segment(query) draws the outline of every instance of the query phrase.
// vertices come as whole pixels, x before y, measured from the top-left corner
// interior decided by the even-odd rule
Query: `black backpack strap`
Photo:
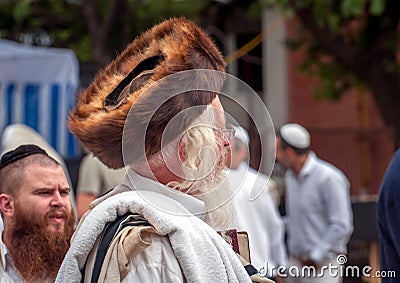
[[[257,269],[252,265],[250,264],[246,265],[244,267],[249,276],[251,276],[258,273]]]
[[[91,283],[97,283],[102,268],[103,262],[110,244],[116,235],[124,228],[128,226],[139,226],[150,225],[148,221],[138,214],[128,213],[117,217],[114,221],[109,223],[106,228],[104,232],[97,251],[92,272]],[[131,216],[136,215],[138,220],[122,223]],[[85,271],[86,263],[84,269]]]

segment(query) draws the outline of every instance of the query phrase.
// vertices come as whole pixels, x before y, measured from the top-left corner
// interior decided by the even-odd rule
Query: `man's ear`
[[[178,146],[178,153],[180,162],[182,162],[183,164],[184,158],[183,153],[185,148],[185,144],[181,141],[183,140],[180,140]]]
[[[14,199],[11,195],[3,193],[4,194],[0,194],[0,209],[3,213],[4,215],[8,216],[12,216],[14,213]]]

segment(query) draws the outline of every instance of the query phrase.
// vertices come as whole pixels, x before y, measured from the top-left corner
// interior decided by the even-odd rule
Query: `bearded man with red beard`
[[[0,209],[4,224],[4,229],[1,240],[1,264],[0,268],[1,282],[54,282],[57,272],[68,249],[70,240],[74,230],[75,219],[71,207],[70,190],[66,176],[60,164],[52,158],[42,149],[35,145],[23,145],[13,150],[8,152],[3,155],[0,162]]]

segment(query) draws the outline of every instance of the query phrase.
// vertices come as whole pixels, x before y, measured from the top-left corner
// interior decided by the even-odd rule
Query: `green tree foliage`
[[[307,56],[300,66],[302,70],[318,75],[321,79],[321,86],[316,92],[317,96],[333,99],[337,99],[351,87],[359,87],[369,89],[372,93],[387,126],[394,127],[399,134],[400,126],[400,62],[399,58],[400,36],[400,1],[396,0],[261,0],[253,4],[253,11],[268,8],[276,8],[287,14],[294,14],[302,22],[295,38],[288,38],[287,45],[291,48],[305,48]],[[397,143],[400,135],[397,134]]]
[[[62,0],[58,1],[50,0],[0,0],[0,37],[24,42],[30,44],[72,48],[81,62],[93,61],[101,66],[107,63],[131,41],[140,32],[163,19],[175,16],[184,16],[198,22],[198,13],[210,1],[204,0],[112,0]]]
[[[83,17],[81,4],[67,1],[4,1],[0,1],[0,37],[17,41],[21,41],[27,44],[60,47],[70,47],[77,53],[82,60],[88,60],[90,56],[87,31]]]

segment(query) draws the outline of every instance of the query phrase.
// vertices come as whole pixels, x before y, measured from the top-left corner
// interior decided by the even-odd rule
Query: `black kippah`
[[[45,150],[35,145],[31,144],[25,144],[27,145],[22,145],[13,150],[7,152],[1,157],[0,164],[0,169],[16,161],[31,155],[36,154],[42,154],[48,156],[48,155]]]

